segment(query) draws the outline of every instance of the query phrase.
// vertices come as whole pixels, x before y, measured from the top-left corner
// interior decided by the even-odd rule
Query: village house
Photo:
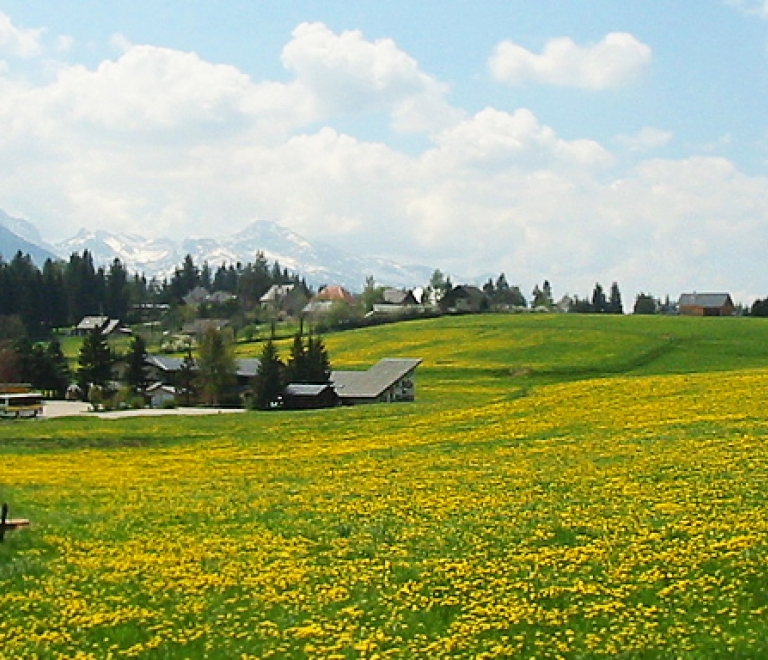
[[[387,402],[394,402],[415,401],[415,372],[422,360],[407,358],[385,358],[366,371],[334,371],[331,375],[331,381],[343,405],[348,405]]]
[[[332,310],[335,304],[344,303],[352,305],[356,303],[356,299],[349,291],[338,285],[331,285],[322,288],[307,304],[302,311],[305,314],[315,315],[326,313]]]
[[[72,335],[77,336],[85,336],[92,332],[97,332],[106,336],[121,330],[121,321],[116,319],[112,319],[107,316],[85,316],[72,331]]]
[[[733,316],[736,310],[730,295],[727,293],[695,293],[685,293],[680,296],[678,304],[679,314],[687,316]]]
[[[286,386],[283,391],[282,398],[284,408],[291,410],[299,410],[327,408],[338,405],[340,400],[338,395],[335,389],[331,383],[317,384],[298,384],[294,383]]]
[[[420,307],[419,303],[413,291],[393,288],[385,288],[382,292],[382,302],[373,305],[372,310],[372,314],[393,315],[397,315],[402,314]]]
[[[293,317],[298,316],[308,303],[309,299],[302,288],[293,283],[287,284],[278,284],[272,285],[269,289],[260,299],[260,304],[263,309],[278,313],[283,313],[288,316]]]
[[[440,302],[440,308],[444,311],[450,313],[474,313],[486,311],[490,308],[490,302],[487,295],[478,287],[469,285],[457,285],[447,292]]]

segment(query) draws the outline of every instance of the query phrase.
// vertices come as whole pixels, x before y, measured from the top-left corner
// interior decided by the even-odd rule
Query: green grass
[[[334,367],[362,369],[387,356],[421,357],[415,403],[317,411],[111,420],[92,418],[0,422],[0,497],[34,524],[0,544],[0,656],[17,657],[166,657],[378,657],[704,658],[761,657],[768,653],[768,606],[763,587],[768,579],[768,414],[763,403],[768,385],[768,326],[760,319],[520,315],[435,318],[326,336]]]

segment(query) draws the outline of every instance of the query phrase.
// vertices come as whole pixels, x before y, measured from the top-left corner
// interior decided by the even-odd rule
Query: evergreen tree
[[[59,340],[55,338],[49,342],[45,350],[46,363],[44,377],[40,385],[40,389],[53,395],[58,398],[63,398],[70,383],[71,375],[67,359],[63,351]]]
[[[103,388],[107,386],[112,377],[113,355],[105,336],[100,331],[93,331],[85,336],[79,352],[77,379],[81,389],[84,393],[88,392],[91,386],[97,386]]]
[[[294,338],[290,354],[286,367],[285,379],[287,383],[303,383],[307,382],[309,371],[308,353],[301,333],[297,333]]]
[[[256,388],[254,398],[254,404],[258,409],[267,410],[278,401],[283,389],[282,376],[282,365],[274,342],[270,339],[264,343],[257,376]]]
[[[128,274],[120,260],[115,258],[110,266],[109,271],[106,277],[104,313],[112,318],[123,319],[127,318],[130,306],[128,283]]]
[[[643,293],[637,294],[633,310],[633,314],[656,314],[658,309],[657,301],[651,295]]]
[[[323,384],[329,382],[332,370],[328,353],[321,337],[310,334],[308,341],[306,354],[307,368],[307,373],[306,382],[319,384]]]
[[[603,289],[600,283],[596,283],[593,292],[591,302],[591,311],[594,313],[602,313],[607,311],[607,300]]]
[[[623,306],[620,291],[617,282],[613,282],[611,287],[607,307],[607,312],[614,314],[623,314]]]
[[[148,378],[146,366],[146,359],[147,355],[146,344],[144,340],[140,335],[136,335],[131,343],[129,352],[127,356],[127,366],[125,374],[125,380],[129,387],[135,392],[139,392],[145,389],[148,383]]]
[[[207,403],[215,405],[219,403],[236,380],[237,367],[232,344],[222,331],[210,327],[203,336],[198,346],[197,357],[198,376],[197,380],[204,395]]]

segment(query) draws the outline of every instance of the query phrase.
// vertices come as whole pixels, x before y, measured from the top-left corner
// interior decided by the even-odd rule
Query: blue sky
[[[255,219],[274,220],[300,233],[357,252],[438,267],[459,279],[479,279],[502,272],[526,291],[547,278],[557,294],[589,295],[595,282],[618,282],[629,303],[638,291],[675,296],[685,290],[729,290],[743,303],[768,295],[768,269],[764,265],[768,231],[768,3],[745,0],[609,1],[309,2],[182,0],[158,2],[0,0],[0,208],[34,222],[52,241],[67,238],[83,227],[156,236],[208,236],[234,233]]]

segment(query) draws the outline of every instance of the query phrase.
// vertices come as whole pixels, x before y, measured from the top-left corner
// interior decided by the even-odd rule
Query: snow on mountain
[[[113,234],[103,231],[82,230],[73,238],[56,245],[57,252],[65,259],[73,252],[90,251],[96,264],[106,265],[118,257],[129,271],[142,273],[148,277],[169,278],[188,253],[199,267],[206,261],[213,271],[221,265],[255,262],[260,252],[271,263],[278,262],[281,266],[304,277],[310,285],[317,287],[324,284],[339,284],[353,291],[361,291],[367,278],[372,275],[378,284],[392,286],[415,287],[426,283],[434,269],[424,266],[405,266],[386,259],[356,256],[320,242],[313,242],[275,223],[257,220],[232,236],[215,238],[188,238],[178,242],[167,239],[148,239],[132,234]]]
[[[48,259],[56,259],[55,249],[45,243],[34,225],[22,219],[10,216],[0,208],[0,257],[9,262],[20,250],[24,255],[28,254],[39,267]]]

